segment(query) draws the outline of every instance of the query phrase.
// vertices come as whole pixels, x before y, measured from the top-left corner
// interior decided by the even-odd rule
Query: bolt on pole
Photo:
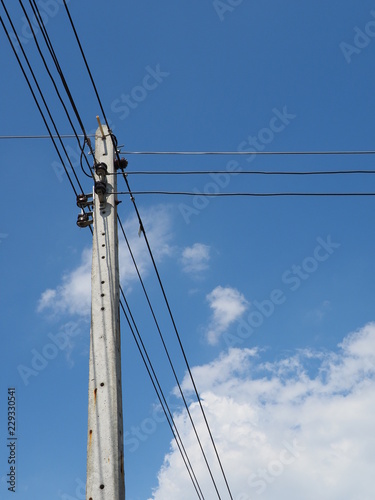
[[[92,291],[92,302],[90,344],[88,421],[87,469],[86,500],[125,500],[124,473],[121,363],[119,296],[119,278],[117,212],[117,178],[115,174],[114,159],[115,153],[109,130],[106,126],[98,127],[95,138],[95,178],[93,220]]]

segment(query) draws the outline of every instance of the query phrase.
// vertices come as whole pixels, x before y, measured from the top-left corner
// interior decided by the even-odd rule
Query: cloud
[[[265,500],[302,498],[306,500],[369,500],[373,498],[373,471],[375,461],[371,437],[374,433],[375,389],[375,324],[371,323],[346,337],[335,352],[298,351],[278,361],[262,362],[260,354],[256,349],[232,349],[211,363],[193,369],[196,384],[200,393],[208,420],[235,500],[247,500],[258,498]],[[176,498],[183,500],[194,498],[194,489],[178,451],[173,441],[170,452],[166,457],[158,475],[158,485],[153,492],[152,499]],[[216,498],[214,490],[185,413],[178,413],[175,418],[205,498]],[[191,403],[190,409],[208,457],[222,497],[228,497],[197,403]],[[186,377],[182,384],[188,392],[190,385]]]
[[[182,253],[182,257],[181,261],[182,263],[184,273],[199,273],[207,269],[210,258],[210,247],[206,245],[199,243],[195,243],[193,246],[185,248]]]
[[[47,289],[42,294],[37,307],[39,312],[48,310],[54,314],[67,313],[74,315],[86,316],[90,314],[91,308],[91,273],[92,253],[91,248],[83,249],[80,265],[75,269],[66,273],[62,278],[62,282],[54,289]],[[173,255],[173,250],[170,245],[171,235],[171,220],[167,206],[156,206],[141,215],[155,260],[160,262],[164,257]],[[152,265],[143,236],[138,236],[139,225],[136,217],[132,217],[123,225],[138,266],[143,278],[147,275]],[[120,279],[123,286],[129,291],[133,283],[138,277],[122,234],[119,231],[119,253]]]
[[[244,296],[237,290],[233,288],[217,286],[206,298],[213,312],[209,328],[207,330],[207,339],[209,344],[213,345],[217,343],[222,333],[226,331],[230,325],[238,319],[242,315],[249,305]]]

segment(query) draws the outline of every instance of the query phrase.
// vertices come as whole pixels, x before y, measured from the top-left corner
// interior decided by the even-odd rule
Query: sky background
[[[375,192],[372,175],[298,177],[284,176],[128,176],[133,191],[154,189],[197,192],[197,197],[141,195],[135,197],[235,500],[264,499],[373,500],[375,353],[373,197],[202,198],[198,195],[205,192]],[[329,151],[374,150],[375,104],[373,63],[375,54],[375,5],[369,1],[248,1],[93,1],[68,4],[113,131],[126,151]],[[2,346],[0,353],[0,496],[7,499],[7,389],[17,388],[17,498],[31,500],[83,500],[86,468],[88,364],[90,315],[91,234],[75,225],[78,213],[74,195],[50,140],[1,140],[2,178],[0,237],[1,279],[0,294]],[[126,492],[128,500],[192,499],[196,497],[134,342],[122,316],[122,355]],[[373,156],[128,156],[128,172],[147,170],[261,170],[276,171],[373,169]],[[197,472],[206,499],[216,498],[189,425],[123,240],[119,239],[121,278],[127,297]],[[87,132],[94,133],[100,112],[61,0],[37,1]],[[128,197],[123,196],[119,210],[212,466],[223,499],[229,498],[218,471],[155,276]],[[0,83],[0,135],[45,135],[46,130],[2,29],[0,36],[0,56],[3,68]],[[5,1],[61,133],[72,132],[41,63],[18,2]],[[81,173],[76,140],[66,139],[66,147],[86,192],[92,191],[92,182]]]

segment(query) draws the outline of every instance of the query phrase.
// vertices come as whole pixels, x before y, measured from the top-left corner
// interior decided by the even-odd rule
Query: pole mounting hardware
[[[93,212],[86,213],[82,212],[82,213],[78,215],[77,222],[77,226],[81,228],[83,228],[87,227],[92,224],[93,224],[92,213]]]
[[[93,195],[91,194],[80,194],[78,195],[77,196],[77,206],[82,209],[93,205]]]

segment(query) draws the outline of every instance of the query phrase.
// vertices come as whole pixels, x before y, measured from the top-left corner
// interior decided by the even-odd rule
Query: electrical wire
[[[241,171],[213,170],[191,171],[160,171],[126,171],[126,175],[199,175],[222,175],[220,174],[229,175],[292,175],[300,176],[321,175],[336,175],[367,174],[375,174],[375,170],[351,170],[317,171],[247,171],[249,170]],[[111,175],[120,175],[119,171],[117,173]]]
[[[69,9],[67,5],[66,0],[63,0],[66,11],[77,42],[86,67],[88,73],[92,84],[105,122],[109,129],[108,122],[100,97],[94,80],[90,69],[79,37],[77,32],[72,18]]]
[[[208,193],[176,191],[126,191],[113,193],[119,195],[128,195],[132,196],[137,195],[163,195],[186,196],[220,197],[280,197],[284,196],[286,197],[290,196],[311,197],[353,197],[362,196],[366,197],[371,196],[375,196],[375,193],[365,192],[361,193],[359,192],[337,193],[300,192],[260,193],[241,192],[223,193]]]
[[[375,150],[360,150],[358,151],[242,151],[244,152],[238,151],[120,151],[119,154],[144,155],[237,155],[243,156],[264,155],[375,155]]]
[[[200,448],[211,477],[215,485],[214,479],[205,453],[200,439],[188,405],[171,358],[158,322],[148,294],[146,289],[141,275],[128,239],[125,232],[121,219],[118,216],[118,222],[126,243],[130,255],[146,299],[160,338],[169,363],[174,376],[176,382],[185,407]],[[216,488],[217,494],[218,492]]]
[[[190,375],[200,408],[206,424],[215,453],[231,499],[233,500],[233,498],[215,443],[201,402],[199,396],[191,371],[181,339],[167,298],[165,292],[156,264],[138,209],[133,196],[131,194],[130,196],[140,224],[140,229],[143,233],[146,243],[163,295],[175,332],[177,336],[182,353]],[[65,0],[63,0],[67,12],[84,60],[88,72],[92,83],[108,129],[110,129],[97,89],[90,70],[76,30],[71,16]],[[111,132],[110,137],[111,137],[119,164],[120,164],[120,159],[119,152],[117,148],[117,141]],[[129,192],[131,193],[130,187],[127,179],[124,173],[124,178]],[[220,498],[215,481],[214,485]]]
[[[120,285],[120,292],[126,305],[129,315],[126,313],[124,306],[120,298],[120,305],[128,324],[134,340],[139,351],[162,408],[177,445],[194,487],[200,500],[204,500],[204,496],[187,453],[176,425],[172,414],[150,359],[143,341],[139,332],[122,287]],[[134,327],[134,329],[129,319],[130,315]],[[122,221],[118,219],[120,223]]]
[[[201,401],[199,395],[186,354],[185,350],[183,346],[171,308],[161,279],[151,247],[137,206],[132,192],[127,178],[123,170],[123,175],[130,197],[140,225],[140,232],[143,233],[147,248],[150,256],[165,303],[178,341],[194,390],[207,429],[224,479],[231,500],[234,500],[231,491],[216,445]],[[215,481],[213,477],[207,461],[205,461],[210,472],[215,489],[219,498],[221,498]]]
[[[85,176],[90,178],[91,179],[95,180],[92,170],[91,170],[89,165],[88,165],[90,174],[87,173],[83,165],[82,161],[84,154],[85,156],[84,148],[87,141],[87,139],[85,136],[82,147],[80,144],[81,153],[80,154],[80,165],[81,169]],[[86,159],[87,163],[88,163],[87,156]]]
[[[75,127],[70,117],[70,115],[59,91],[55,81],[49,68],[40,46],[37,39],[34,29],[33,25],[21,0],[19,0],[20,5],[24,13],[34,38],[35,43],[39,54],[43,62],[44,66],[51,81],[62,106],[66,115],[70,125],[76,137],[81,153],[81,158],[80,163],[83,171],[82,160],[82,156],[84,153]],[[41,18],[37,5],[35,10],[35,8],[31,1],[29,0],[29,2],[44,38],[44,39],[48,47],[48,44],[43,30],[43,26],[41,23]],[[86,162],[89,168],[90,166],[87,158],[85,154],[85,156]]]
[[[14,54],[35,102],[55,148],[73,190],[76,196],[78,194],[71,177],[67,169],[58,147],[53,136],[50,128],[43,112],[27,75],[11,39],[9,33],[1,16],[0,17],[0,21],[10,44]],[[16,37],[18,43],[21,49],[38,89],[53,125],[56,134],[59,139],[70,164],[72,168],[73,173],[80,188],[82,190],[79,180],[67,154],[58,131],[47,104],[44,98],[31,67],[18,36],[4,3],[3,0],[1,0],[2,5]]]
[[[39,8],[35,0],[29,0],[30,5],[36,18],[45,42],[60,78],[73,110],[90,150],[91,156],[92,154],[94,160],[94,164],[96,164],[95,155],[94,151],[91,146],[91,144],[85,129],[83,122],[79,113],[73,97],[71,93],[63,72],[60,65],[55,51],[42,17],[40,13]],[[28,19],[29,24],[32,30],[32,25]],[[87,159],[86,159],[88,166],[90,165]],[[19,0],[19,1],[22,6],[22,0]],[[37,43],[35,35],[34,36],[36,43]],[[23,5],[22,7],[25,12]]]
[[[13,140],[34,139],[46,139],[50,140],[52,136],[46,135],[0,135],[0,140]],[[82,138],[85,137],[83,134],[60,134],[60,137],[66,139],[72,138],[76,139],[78,137]],[[86,136],[91,137],[95,136],[93,135],[95,134],[89,134]],[[52,134],[53,139],[54,138],[58,138],[58,136]]]

